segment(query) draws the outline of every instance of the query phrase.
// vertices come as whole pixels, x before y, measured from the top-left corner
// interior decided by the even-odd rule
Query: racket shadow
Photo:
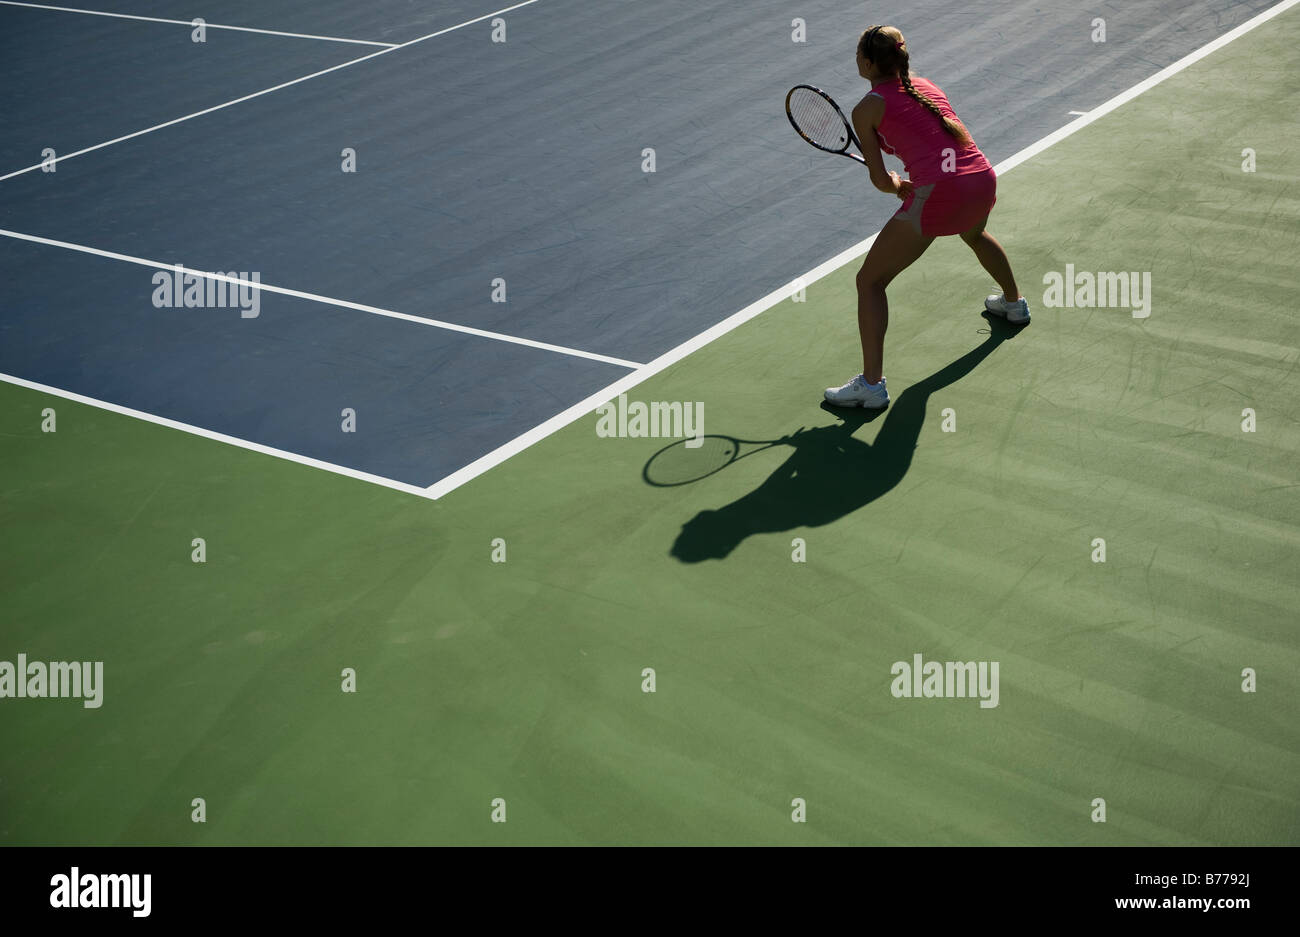
[[[653,487],[676,487],[701,481],[721,471],[736,462],[765,450],[781,446],[797,446],[796,437],[807,431],[802,427],[793,434],[770,440],[747,440],[719,434],[711,434],[700,437],[677,440],[657,451],[642,468],[642,480]],[[823,408],[848,420],[855,420],[855,426],[875,419],[882,411],[867,411],[857,407],[852,411],[839,411],[823,403]]]
[[[839,408],[823,403],[823,409],[840,419],[838,423],[806,430],[783,439],[794,450],[756,489],[719,508],[701,511],[684,524],[669,553],[684,564],[725,558],[750,535],[827,525],[869,504],[897,486],[910,468],[931,395],[971,372],[1003,342],[1020,331],[999,319],[987,316],[991,330],[983,343],[902,392],[886,410],[872,413],[859,408]],[[885,421],[871,444],[856,439],[853,432],[882,413]]]

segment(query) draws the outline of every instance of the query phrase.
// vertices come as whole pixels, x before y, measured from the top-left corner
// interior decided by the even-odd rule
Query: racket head
[[[658,487],[672,487],[698,481],[714,474],[736,461],[773,447],[791,442],[791,436],[786,436],[773,440],[744,440],[717,434],[699,437],[699,446],[686,445],[696,441],[694,437],[678,440],[655,453],[643,468],[643,478],[648,484]]]
[[[811,85],[797,85],[788,92],[786,100],[786,112],[791,125],[800,136],[813,146],[824,151],[848,156],[849,144],[858,145],[851,127],[838,106],[827,93]]]
[[[648,484],[658,487],[671,487],[697,481],[716,473],[738,458],[742,442],[732,437],[717,435],[706,435],[701,437],[699,446],[689,448],[687,444],[695,441],[694,437],[678,440],[656,452],[643,468],[643,478]]]

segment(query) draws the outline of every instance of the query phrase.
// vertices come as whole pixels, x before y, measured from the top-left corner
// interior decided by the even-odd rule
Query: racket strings
[[[794,91],[789,100],[789,112],[798,129],[810,140],[821,147],[833,150],[841,150],[847,147],[849,140],[848,132],[843,119],[837,110],[826,98],[814,91],[800,88]]]

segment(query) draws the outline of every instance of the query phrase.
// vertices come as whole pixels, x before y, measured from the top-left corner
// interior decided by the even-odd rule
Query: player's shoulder
[[[853,107],[853,114],[856,119],[873,117],[884,113],[885,100],[878,92],[870,91]]]

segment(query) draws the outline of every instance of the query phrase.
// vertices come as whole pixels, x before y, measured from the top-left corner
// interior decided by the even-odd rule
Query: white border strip
[[[424,488],[338,465],[209,430],[39,383],[0,373],[1,381],[165,427],[322,470],[375,484],[425,498],[433,497]]]
[[[793,281],[770,293],[714,326],[650,362],[641,368],[431,485],[428,490],[435,497],[443,496],[594,410],[598,406],[625,392],[793,295],[797,290],[813,283],[862,256],[868,251],[876,238],[873,234]],[[994,169],[999,176],[1019,165],[1260,25],[1297,4],[1300,0],[1284,0],[1090,111],[997,164]]]
[[[4,5],[41,10],[83,14],[150,22],[181,25],[193,27],[193,21],[162,18],[74,8],[32,3],[15,0],[0,0],[0,5]],[[277,31],[264,29],[208,23],[204,22],[204,28],[247,32],[284,37],[389,47],[395,47],[397,43],[392,43]]]
[[[643,364],[572,348],[443,321],[260,282],[250,282],[225,274],[197,270],[178,264],[170,264],[58,240],[1,229],[0,236],[74,251],[165,271],[173,271],[334,306],[402,320],[484,338],[591,360],[631,369],[643,368]]]
[[[51,165],[211,113],[339,70],[359,63],[448,33],[519,8],[538,2],[538,0],[522,0],[524,1],[502,9],[400,44],[388,47],[366,55],[260,91],[119,137],[40,163],[0,176],[0,182]]]

